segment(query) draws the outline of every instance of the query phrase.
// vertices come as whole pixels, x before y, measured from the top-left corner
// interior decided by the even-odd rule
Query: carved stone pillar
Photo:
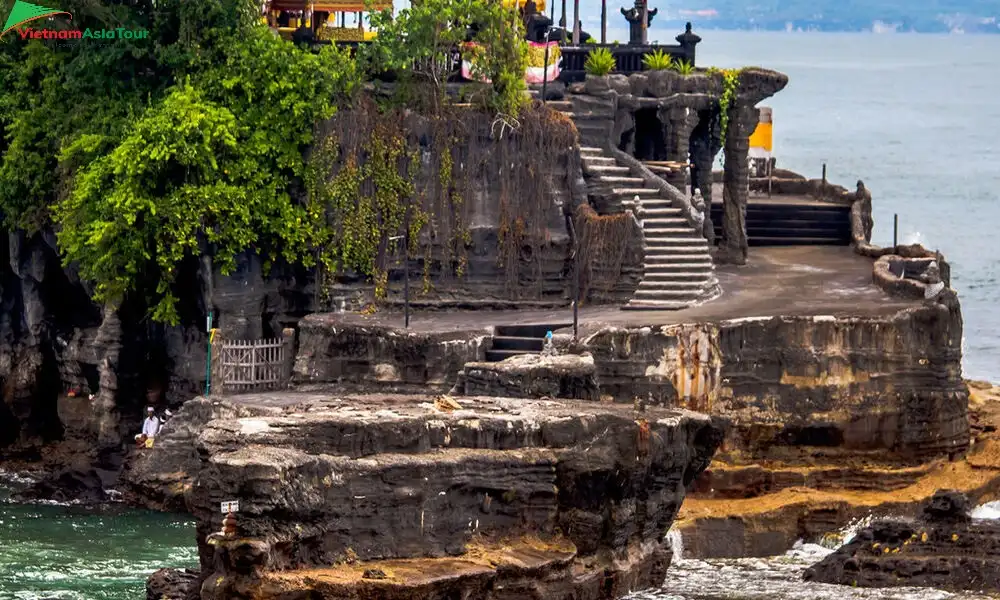
[[[693,196],[695,189],[700,189],[705,202],[703,228],[703,235],[710,245],[715,243],[714,225],[711,217],[712,195],[712,169],[715,156],[719,150],[716,138],[713,134],[714,128],[713,123],[717,120],[713,112],[708,110],[697,113],[697,122],[690,135],[688,148],[691,164],[691,187],[690,192]]]
[[[659,109],[658,118],[667,125],[664,129],[666,136],[666,160],[676,162],[686,163],[689,157],[690,149],[690,140],[692,132],[698,122],[697,113],[684,107],[674,107],[667,109]],[[686,193],[687,173],[683,170],[669,175],[665,179],[682,193]]]
[[[723,202],[723,237],[719,257],[722,261],[740,265],[747,264],[748,246],[746,227],[746,209],[749,193],[749,138],[758,120],[758,109],[752,106],[738,105],[730,109],[728,126],[724,151],[725,155]]]

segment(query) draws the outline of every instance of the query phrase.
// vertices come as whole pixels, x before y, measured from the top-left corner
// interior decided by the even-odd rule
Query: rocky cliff
[[[629,328],[603,328],[584,340],[595,356],[602,390],[626,401],[636,396],[733,418],[734,424],[724,450],[747,453],[757,460],[796,458],[804,445],[831,454],[880,452],[881,458],[914,461],[963,452],[968,443],[967,391],[961,377],[962,319],[956,303],[919,306],[888,317],[770,317],[735,319],[712,323]]]
[[[541,597],[617,598],[631,590],[658,585],[671,556],[666,534],[688,486],[709,462],[723,435],[723,421],[684,411],[649,409],[639,414],[630,407],[589,403],[477,398],[291,393],[240,397],[239,402],[199,399],[186,403],[152,450],[140,453],[127,476],[132,497],[164,506],[183,504],[196,518],[202,565],[202,598],[307,598],[316,593],[369,589],[372,598],[431,597],[448,589],[467,598],[501,598],[504,585]],[[238,532],[228,536],[213,535],[220,525],[219,502],[239,499]]]
[[[62,266],[54,234],[45,230],[33,235],[20,232],[5,235],[0,271],[0,299],[5,307],[0,325],[0,377],[4,396],[0,408],[0,459],[36,463],[41,457],[58,468],[77,461],[81,470],[97,463],[108,484],[119,465],[121,443],[139,428],[144,403],[175,409],[204,389],[206,353],[205,315],[212,311],[215,325],[229,340],[274,337],[306,315],[343,304],[353,310],[373,300],[375,284],[350,272],[337,276],[280,264],[268,269],[253,252],[237,257],[235,272],[222,276],[207,255],[184,264],[179,279],[184,290],[178,302],[182,325],[170,327],[151,324],[140,299],[129,299],[116,311],[93,304],[87,284],[79,280],[73,267]],[[549,109],[537,105],[526,112],[522,134],[490,135],[489,122],[471,113],[460,125],[472,128],[464,136],[445,140],[444,147],[455,160],[455,191],[469,192],[452,206],[425,206],[430,218],[406,266],[413,281],[412,305],[423,308],[550,306],[567,302],[570,234],[565,220],[575,206],[586,201],[575,143],[573,126]],[[444,143],[434,137],[440,133],[430,121],[410,112],[403,123],[407,142],[419,160],[414,175],[416,197],[423,198],[434,190],[440,178],[431,159]],[[386,300],[389,305],[401,301],[404,267],[381,249],[378,260],[386,263]],[[507,172],[488,167],[514,153],[535,149],[534,160]],[[368,123],[371,117],[345,111],[325,127],[331,135],[342,131],[344,122]],[[445,235],[448,226],[462,239]]]

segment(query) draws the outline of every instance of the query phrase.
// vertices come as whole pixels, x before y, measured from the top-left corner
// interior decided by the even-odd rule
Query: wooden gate
[[[242,340],[223,341],[221,345],[220,367],[224,393],[237,393],[282,388],[288,380],[288,360],[292,357],[286,356],[288,346],[282,338],[246,341]]]

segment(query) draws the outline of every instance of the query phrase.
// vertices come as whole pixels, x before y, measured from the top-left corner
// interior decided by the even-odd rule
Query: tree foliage
[[[282,40],[260,24],[257,0],[63,0],[59,7],[73,13],[72,27],[146,29],[146,39],[118,39],[101,43],[56,44],[9,35],[0,44],[0,214],[7,229],[55,229],[65,262],[77,264],[82,277],[94,284],[95,300],[112,304],[135,297],[160,321],[177,323],[180,269],[190,258],[208,253],[225,274],[235,268],[235,257],[248,250],[263,256],[267,265],[277,261],[311,266],[318,258],[329,266],[379,276],[371,243],[362,251],[351,245],[361,239],[377,239],[377,255],[385,255],[385,238],[399,229],[413,190],[405,174],[412,159],[397,133],[370,131],[364,160],[333,182],[319,179],[305,157],[317,125],[353,103],[363,72],[394,70],[404,82],[430,84],[438,101],[443,100],[452,51],[465,40],[479,41],[484,49],[476,68],[491,82],[484,103],[499,114],[515,115],[523,102],[526,46],[517,13],[489,0],[427,0],[393,18],[384,13],[371,18],[381,31],[377,41],[355,58],[330,46],[317,53]],[[409,220],[413,240],[428,217],[414,208]],[[0,0],[0,7],[9,9],[14,0]],[[360,181],[372,189],[355,189]]]
[[[350,93],[355,85],[353,62],[331,46],[319,54],[304,52],[264,30],[254,29],[238,39],[229,40],[226,60],[169,89],[164,99],[150,107],[111,151],[88,162],[98,138],[84,135],[64,151],[64,161],[85,164],[78,172],[72,193],[55,207],[60,245],[68,260],[79,262],[83,276],[96,282],[97,300],[118,303],[137,281],[157,281],[150,294],[156,319],[176,323],[174,283],[177,267],[184,258],[210,251],[224,274],[235,268],[234,257],[247,248],[254,248],[269,260],[309,261],[311,239],[306,209],[289,195],[289,182],[305,176],[304,148],[311,142],[314,123],[332,116],[338,98]]]
[[[514,7],[490,0],[424,0],[400,11],[395,17],[389,10],[371,14],[371,25],[379,31],[378,38],[364,50],[363,59],[368,69],[374,72],[393,71],[404,84],[430,84],[434,91],[432,102],[438,108],[445,95],[445,85],[458,67],[459,48],[468,42],[480,47],[474,62],[474,76],[492,83],[483,101],[488,107],[502,113],[515,115],[524,103],[524,73],[527,63],[527,46],[523,25]]]

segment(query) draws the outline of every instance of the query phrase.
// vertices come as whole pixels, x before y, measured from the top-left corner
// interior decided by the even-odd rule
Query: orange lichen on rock
[[[970,386],[973,409],[973,439],[967,456],[953,461],[939,460],[916,467],[904,466],[897,468],[875,462],[868,464],[858,458],[839,465],[826,457],[821,464],[743,463],[748,457],[736,454],[717,457],[703,476],[707,482],[727,486],[725,498],[707,485],[696,486],[696,492],[685,499],[674,525],[685,537],[685,550],[694,556],[762,555],[783,551],[798,538],[819,537],[848,525],[852,520],[872,515],[900,515],[915,511],[939,490],[955,490],[965,493],[975,504],[1000,499],[1000,387],[972,382]],[[841,481],[830,476],[838,468],[848,473]],[[745,481],[747,497],[734,497]],[[811,482],[811,486],[787,485],[800,480]],[[753,488],[763,478],[770,485]]]

